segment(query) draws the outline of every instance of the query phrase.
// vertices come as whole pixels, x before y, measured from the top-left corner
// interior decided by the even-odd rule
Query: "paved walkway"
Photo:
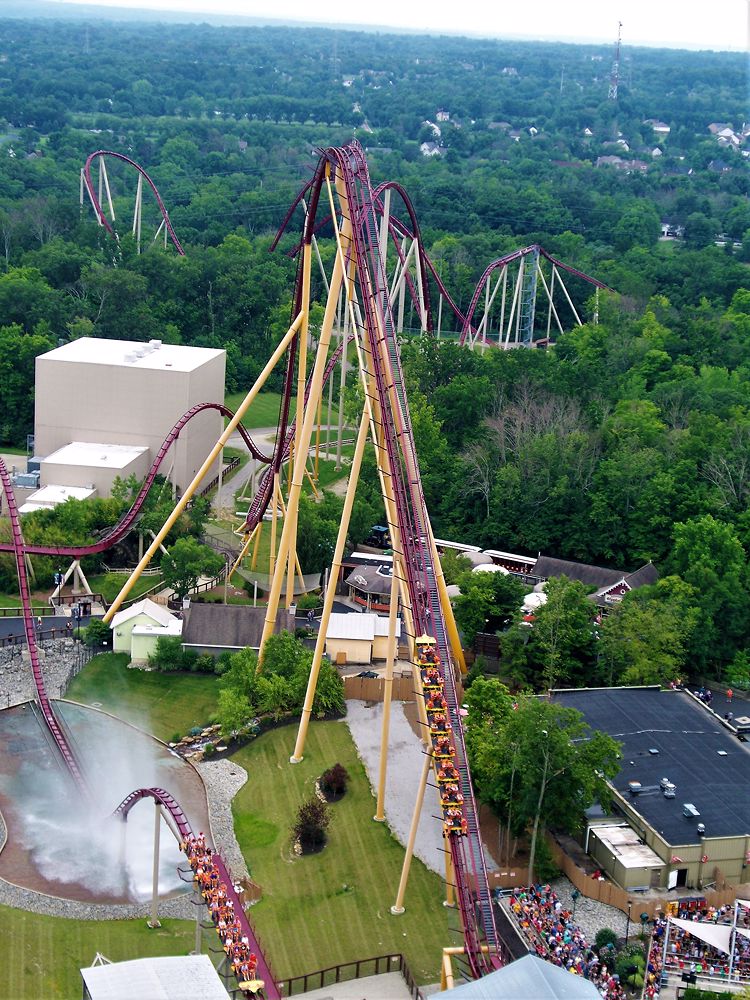
[[[298,995],[308,1000],[411,1000],[411,993],[400,973],[385,973],[380,975],[361,978],[342,983],[334,984]]]
[[[386,822],[400,843],[406,845],[424,759],[422,745],[405,715],[403,702],[393,702],[391,711],[389,749],[385,802]],[[383,703],[372,703],[349,699],[346,719],[359,754],[366,768],[373,792],[373,815],[375,810],[379,768]],[[427,787],[415,845],[415,854],[431,870],[444,875],[444,842],[442,832],[442,814],[433,778]],[[485,859],[489,871],[497,867],[485,848]]]

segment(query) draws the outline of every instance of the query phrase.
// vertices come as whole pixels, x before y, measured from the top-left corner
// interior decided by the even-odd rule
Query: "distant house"
[[[488,130],[498,130],[507,131],[512,129],[512,123],[505,121],[493,121],[488,123]]]
[[[439,126],[429,120],[425,120],[421,123],[423,127],[428,127],[432,132],[433,138],[438,139],[441,137],[441,130]]]
[[[441,156],[444,152],[437,142],[424,142],[420,144],[420,151],[424,157],[428,157]]]
[[[450,112],[443,109],[439,109],[436,114],[436,118],[437,122],[448,122],[450,119]]]
[[[515,129],[508,132],[509,135],[514,141],[519,142],[522,134],[520,130]]]
[[[589,127],[585,127],[583,131],[583,133],[584,137],[588,138],[593,137],[594,133],[593,132]]]
[[[713,159],[708,165],[708,170],[714,173],[724,173],[732,171],[732,166],[724,160],[718,159]]]
[[[516,67],[511,66],[507,66],[502,68],[501,75],[507,76],[514,77],[518,76],[518,71]]]
[[[733,133],[733,128],[730,123],[722,122],[713,122],[708,125],[708,131],[713,135],[717,135],[728,132]]]
[[[656,159],[661,157],[663,154],[662,150],[658,147],[656,147],[652,150],[651,154],[652,158]]]
[[[665,240],[670,240],[680,238],[684,235],[684,226],[671,220],[662,220],[660,224],[661,228],[661,232],[660,239]]]
[[[669,125],[657,119],[646,119],[643,123],[651,126],[655,134],[662,135],[670,135],[671,129]]]
[[[184,613],[184,623],[182,631],[183,648],[216,655],[226,652],[236,652],[244,648],[259,649],[264,627],[265,607],[239,606],[191,602],[190,606]],[[295,624],[294,616],[286,610],[278,610],[274,630],[275,635],[283,630],[294,632]]]
[[[245,140],[238,140],[238,148],[240,153],[245,154],[248,147],[248,142]]]
[[[113,652],[123,652],[129,654],[132,664],[146,664],[149,655],[155,651],[158,637],[181,636],[184,623],[164,607],[148,598],[144,599],[115,614],[110,623],[113,639]]]
[[[633,172],[645,172],[648,168],[648,164],[644,161],[636,159],[630,160],[614,155],[605,155],[597,158],[596,163],[596,167],[605,166],[610,166],[628,173]]]

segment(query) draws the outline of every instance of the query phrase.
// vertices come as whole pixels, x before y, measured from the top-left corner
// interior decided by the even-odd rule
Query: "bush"
[[[323,601],[322,596],[316,592],[307,592],[309,593],[302,594],[297,601],[297,609],[300,611],[316,610],[322,607]]]
[[[212,757],[215,753],[216,749],[214,744],[210,742],[207,742],[203,749],[204,758],[208,758]]]
[[[327,805],[315,797],[301,804],[293,829],[294,839],[299,841],[303,852],[318,849],[325,845],[327,837],[326,831],[330,823],[330,813]]]
[[[87,627],[83,629],[84,643],[88,646],[92,647],[111,646],[112,640],[112,634],[109,625],[100,619],[93,619]]]
[[[614,945],[618,938],[617,934],[610,928],[604,927],[597,932],[595,940],[595,946],[598,951],[608,947],[610,944]]]
[[[349,774],[343,765],[336,763],[335,765],[324,772],[320,779],[320,786],[323,791],[335,798],[341,797],[345,793],[349,779]]]

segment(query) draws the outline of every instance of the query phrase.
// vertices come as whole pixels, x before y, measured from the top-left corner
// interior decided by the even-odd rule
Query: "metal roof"
[[[494,1000],[527,997],[536,1000],[601,1000],[601,996],[594,984],[534,955],[526,955],[501,969],[477,980],[460,985],[450,991],[441,992],[439,996],[450,997],[450,1000]]]
[[[92,966],[80,970],[91,1000],[228,1000],[229,995],[224,987],[209,958],[205,955],[190,955],[139,959],[116,963]]]

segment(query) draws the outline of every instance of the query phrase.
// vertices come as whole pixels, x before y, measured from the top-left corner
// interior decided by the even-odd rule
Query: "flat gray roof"
[[[102,338],[83,337],[72,341],[40,356],[42,360],[47,360],[149,369],[162,369],[189,372],[200,367],[210,360],[224,354],[223,350],[168,344],[155,340],[146,342],[111,340]]]
[[[750,752],[714,715],[685,692],[660,690],[656,688],[611,688],[554,692],[554,701],[581,711],[590,727],[607,733],[623,744],[621,769],[613,784],[639,814],[672,845],[700,843],[696,824],[704,822],[707,838],[745,836],[750,832]],[[675,798],[665,799],[660,786],[663,777],[676,785]],[[727,708],[723,692],[714,692],[714,709],[722,715]],[[690,819],[682,814],[684,803],[693,803],[701,815]],[[642,787],[640,793],[634,796],[629,793],[630,781],[639,781]],[[745,703],[731,708],[741,711]]]

